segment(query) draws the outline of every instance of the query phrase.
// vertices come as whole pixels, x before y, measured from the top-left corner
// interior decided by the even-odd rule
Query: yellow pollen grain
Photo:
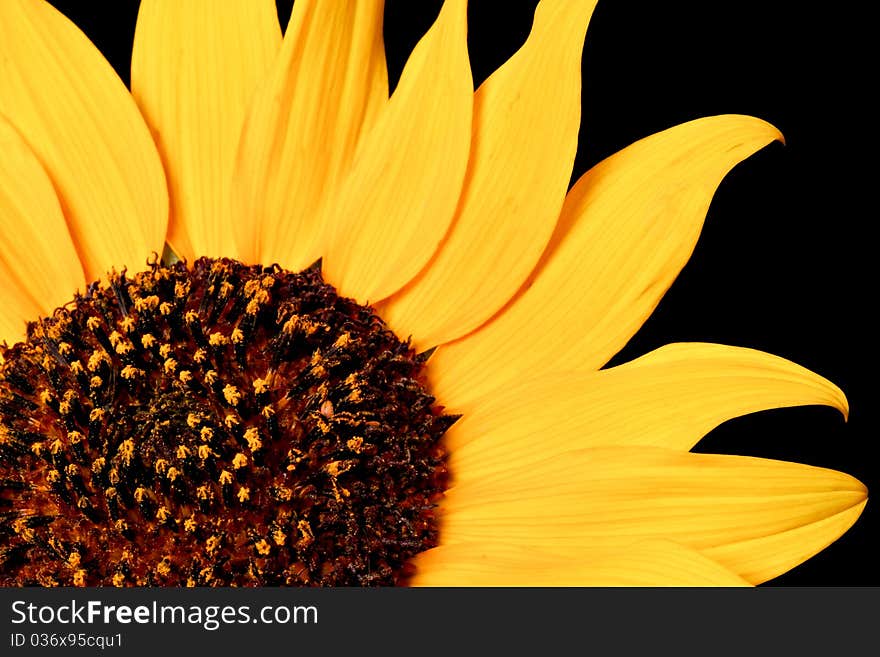
[[[178,377],[181,382],[185,384],[189,383],[193,378],[192,372],[189,370],[183,370],[179,373]]]
[[[272,536],[275,543],[280,546],[283,546],[286,541],[286,535],[281,529],[277,529],[273,532]]]
[[[78,431],[74,430],[67,433],[67,438],[71,444],[77,444],[81,442],[84,438],[83,434]]]
[[[135,500],[139,503],[143,501],[148,497],[148,492],[145,487],[141,486],[135,489],[134,496]]]
[[[128,530],[128,523],[123,519],[118,519],[114,524],[115,529],[120,532],[124,532]]]
[[[181,474],[179,470],[173,466],[168,469],[166,473],[166,477],[173,482]]]
[[[214,369],[206,371],[204,379],[206,384],[211,385],[215,384],[219,377],[218,373]]]
[[[167,358],[164,362],[163,367],[166,374],[173,374],[177,367],[178,363],[176,359],[172,358]]]
[[[194,428],[198,426],[201,421],[201,417],[197,414],[193,413],[189,413],[187,417],[187,423],[190,428]]]
[[[226,298],[232,293],[234,289],[234,285],[228,281],[222,281],[220,289],[220,294],[222,298]]]
[[[193,324],[198,322],[198,314],[194,311],[190,310],[185,313],[184,319],[187,324]]]
[[[96,473],[100,473],[106,465],[106,461],[104,457],[98,457],[92,462],[91,467],[92,472]]]
[[[98,318],[94,316],[88,317],[86,322],[87,328],[91,331],[95,331],[101,326],[101,322]]]
[[[255,545],[256,548],[259,554],[266,556],[270,554],[271,550],[271,545],[264,539],[260,539]]]
[[[230,485],[233,481],[233,476],[228,470],[223,470],[219,477],[219,483],[222,485]]]
[[[215,535],[213,535],[207,539],[206,544],[206,551],[210,554],[216,551],[220,546],[221,541],[219,537]]]
[[[166,576],[170,574],[171,570],[170,563],[170,558],[166,555],[157,565],[156,570],[158,574],[162,576]]]
[[[69,415],[72,409],[71,403],[65,400],[60,402],[58,411],[60,415],[64,416]]]
[[[163,475],[167,470],[168,464],[167,460],[161,458],[156,460],[154,464],[154,469],[158,474]]]
[[[193,533],[197,528],[197,522],[192,518],[187,518],[184,523],[184,529],[186,532]]]
[[[208,427],[203,427],[200,431],[200,437],[203,441],[208,442],[212,440],[214,436],[213,428]]]
[[[103,384],[103,380],[100,376],[94,375],[96,376],[91,377],[89,385],[91,389],[96,389],[100,388]]]
[[[258,451],[263,446],[259,434],[259,430],[255,427],[251,427],[244,432],[244,437],[247,442],[249,447],[252,452]]]
[[[31,451],[37,456],[41,456],[42,452],[44,446],[42,442],[36,442],[31,445]]]
[[[80,375],[84,373],[84,368],[80,360],[76,360],[70,363],[70,368],[71,372],[75,375]]]
[[[120,355],[125,355],[131,352],[134,348],[130,342],[126,341],[127,342],[121,342],[115,346],[115,351]]]
[[[118,587],[123,587],[125,580],[125,575],[122,573],[115,573],[112,577],[112,582],[113,586]]]
[[[54,395],[47,389],[43,388],[40,392],[39,396],[42,404],[47,405],[54,399]]]
[[[364,442],[362,437],[356,436],[347,440],[346,444],[349,449],[350,450],[356,453],[361,453],[363,446]]]
[[[244,294],[249,297],[254,295],[259,288],[259,281],[255,279],[251,279],[246,282],[243,288]]]
[[[96,422],[102,420],[105,414],[104,410],[100,408],[95,408],[90,412],[89,419],[92,422]]]
[[[62,451],[64,446],[62,441],[57,437],[50,445],[50,451],[53,455],[57,455]]]
[[[60,355],[65,357],[69,355],[72,351],[72,347],[69,343],[65,342],[59,343],[57,348]]]
[[[94,350],[90,356],[87,365],[88,370],[94,372],[99,369],[102,363],[110,364],[110,357],[102,350]]]
[[[134,454],[135,448],[134,441],[130,438],[123,441],[120,445],[118,451],[120,455],[124,461],[127,466],[130,462]]]
[[[156,338],[151,334],[144,334],[141,338],[141,343],[144,349],[148,349],[152,348],[157,342]]]
[[[239,488],[237,493],[237,497],[240,503],[243,503],[249,499],[250,495],[249,488],[243,486]]]
[[[110,333],[108,337],[111,346],[115,349],[119,343],[123,340],[122,334],[115,330]]]
[[[160,506],[156,513],[156,518],[158,522],[163,523],[167,521],[171,514],[169,510],[164,506]]]
[[[241,401],[241,393],[238,388],[231,384],[227,384],[223,389],[223,394],[225,399],[230,405],[235,406]]]
[[[180,298],[184,297],[188,295],[190,290],[190,284],[187,282],[177,282],[175,285],[175,289],[174,291],[175,297]]]
[[[262,378],[258,378],[253,381],[254,390],[256,394],[262,394],[268,392],[269,388],[269,384],[267,380]]]
[[[176,454],[177,458],[182,460],[188,458],[190,454],[189,449],[183,444],[179,444],[176,450]]]
[[[206,360],[207,354],[203,348],[198,348],[194,353],[193,357],[193,361],[198,364],[202,363]]]
[[[114,486],[120,482],[120,477],[117,469],[115,468],[111,468],[108,474],[108,478],[111,484],[115,485]]]
[[[202,485],[197,488],[196,492],[197,494],[197,498],[201,500],[208,500],[211,496],[209,487],[206,485]]]
[[[266,405],[261,410],[261,415],[267,419],[272,417],[276,414],[275,408],[271,405]]]
[[[81,587],[85,586],[86,570],[82,569],[79,569],[75,571],[73,578],[73,582],[74,586]]]
[[[239,469],[246,466],[248,462],[247,458],[243,453],[238,453],[233,457],[232,464],[234,469]]]
[[[138,377],[143,374],[143,371],[131,365],[127,365],[122,369],[121,373],[122,379],[130,380]]]
[[[245,337],[243,331],[237,327],[233,329],[230,337],[233,344],[239,344],[243,343]]]
[[[69,477],[73,477],[79,474],[79,466],[73,463],[69,463],[65,468],[66,473]]]
[[[204,444],[198,446],[198,455],[201,460],[205,460],[210,457],[213,453],[209,446]]]
[[[69,556],[67,560],[68,565],[72,568],[77,568],[81,561],[81,556],[79,552],[73,551]]]
[[[333,346],[339,348],[347,346],[351,341],[351,334],[346,332],[340,335],[335,341]]]
[[[160,345],[159,352],[160,356],[164,359],[168,358],[171,352],[171,345],[167,343]]]
[[[120,322],[120,326],[125,333],[129,333],[133,332],[136,326],[136,323],[133,317],[129,316],[125,316]]]
[[[160,315],[167,316],[171,314],[173,310],[173,305],[168,302],[162,302],[159,307]]]
[[[221,333],[219,332],[213,332],[208,335],[209,344],[212,346],[220,346],[225,345],[229,343],[229,338]]]

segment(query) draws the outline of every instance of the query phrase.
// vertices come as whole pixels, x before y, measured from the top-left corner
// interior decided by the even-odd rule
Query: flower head
[[[733,166],[782,135],[762,120],[731,114],[692,121],[641,140],[593,167],[568,191],[579,126],[581,49],[595,0],[541,0],[525,45],[474,91],[466,49],[467,1],[446,0],[433,26],[415,48],[389,99],[380,0],[298,1],[282,41],[273,3],[142,0],[134,46],[131,95],[80,32],[42,0],[10,0],[0,5],[0,234],[3,244],[5,360],[0,369],[0,519],[0,582],[23,584],[736,584],[764,582],[808,558],[850,527],[866,505],[864,485],[843,473],[790,463],[688,452],[705,433],[732,416],[780,406],[826,404],[847,412],[847,400],[834,384],[784,359],[748,349],[700,343],[671,344],[621,366],[600,369],[637,331],[689,257],[716,186]],[[182,263],[149,260],[166,242]]]

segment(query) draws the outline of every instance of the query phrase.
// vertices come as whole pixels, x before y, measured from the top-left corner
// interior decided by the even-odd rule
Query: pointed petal
[[[140,6],[132,56],[132,92],[156,140],[166,168],[170,192],[171,212],[168,240],[178,255],[192,262],[198,255],[237,257],[232,232],[232,219],[229,209],[233,165],[246,109],[258,83],[262,81],[280,46],[281,33],[273,0],[237,0],[221,3],[210,0],[143,0]]]
[[[389,96],[382,33],[384,0],[341,0],[334,2],[299,0],[295,4],[281,50],[265,84],[258,90],[247,118],[235,168],[234,206],[238,215],[237,236],[244,259],[254,262],[277,262],[294,272],[307,267],[320,256],[321,225],[318,210],[325,197],[336,193],[341,178],[350,166],[357,143]]]
[[[108,63],[77,27],[45,1],[6,0],[0,4],[0,110],[18,129],[46,170],[57,193],[88,280],[98,279],[112,267],[127,266],[131,271],[142,269],[151,252],[162,252],[167,223],[168,201],[165,179],[156,148],[132,98]]]
[[[577,148],[581,98],[581,52],[595,0],[545,0],[537,7],[532,31],[524,46],[477,90],[474,100],[474,120],[471,155],[454,225],[427,269],[383,306],[383,316],[399,335],[411,335],[421,348],[429,348],[467,334],[487,320],[511,298],[535,266],[552,233],[564,201]]]
[[[416,586],[748,586],[746,581],[695,550],[667,541],[645,541],[613,551],[585,549],[575,557],[561,557],[527,546],[478,543],[442,545],[417,555],[413,561],[418,571],[409,584]]]
[[[556,554],[574,556],[583,546],[612,548],[643,539],[671,540],[698,550],[741,575],[788,570],[837,539],[863,507],[868,493],[862,483],[843,473],[805,465],[745,457],[698,454],[641,446],[576,450],[451,488],[443,505],[442,535],[445,543],[499,542],[536,547]],[[841,513],[848,523],[828,522]]]
[[[494,391],[465,409],[450,408],[465,415],[446,433],[452,471],[464,476],[477,477],[518,464],[528,464],[537,453],[549,457],[572,449],[610,445],[650,445],[688,451],[712,429],[731,418],[766,409],[819,403],[837,408],[846,416],[848,408],[844,393],[831,382],[785,359],[755,350],[704,343],[669,344],[625,365],[597,372],[563,373],[537,377]]]
[[[466,0],[446,0],[435,24],[413,50],[394,94],[357,151],[353,168],[323,218],[329,232],[323,264],[325,277],[343,293],[362,302],[377,301],[399,289],[421,269],[436,250],[453,217],[467,163],[470,140],[473,88],[466,43]]]
[[[568,195],[560,222],[532,282],[502,313],[478,331],[436,352],[430,363],[434,389],[440,398],[465,402],[518,376],[562,369],[597,369],[624,345],[653,310],[691,254],[716,187],[733,166],[781,135],[769,124],[751,117],[728,115],[701,119],[680,125],[640,141],[606,159],[584,175]]]
[[[3,283],[0,287],[0,342],[5,340],[11,344],[25,337],[25,323],[50,314],[55,308],[72,299],[74,291],[84,288],[85,282],[81,265],[72,244],[56,194],[45,171],[15,128],[0,115],[0,248],[0,273]]]

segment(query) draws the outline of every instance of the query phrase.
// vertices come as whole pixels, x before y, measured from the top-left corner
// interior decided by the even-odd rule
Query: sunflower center
[[[132,278],[115,274],[48,318],[29,324],[27,340],[4,350],[0,381],[0,585],[375,585],[405,583],[410,558],[437,543],[436,499],[446,486],[446,461],[440,438],[455,418],[441,414],[420,375],[424,359],[394,335],[370,309],[338,295],[315,267],[300,273],[203,258],[190,267],[156,265]]]

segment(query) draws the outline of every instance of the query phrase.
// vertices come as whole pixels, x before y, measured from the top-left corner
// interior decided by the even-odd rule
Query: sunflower
[[[0,583],[54,585],[377,584],[460,585],[736,585],[761,583],[790,569],[830,544],[853,524],[866,505],[866,488],[847,474],[788,462],[689,451],[710,429],[731,418],[763,409],[822,403],[848,413],[846,398],[833,383],[785,359],[750,349],[706,343],[672,343],[625,364],[601,369],[646,320],[691,254],[714,191],[730,169],[782,135],[765,121],[735,114],[687,122],[638,141],[593,167],[568,191],[579,127],[581,51],[595,0],[541,0],[527,42],[474,92],[466,45],[467,1],[446,0],[433,25],[415,47],[390,98],[383,40],[382,0],[297,1],[283,40],[273,1],[142,0],[134,42],[131,94],[80,30],[43,0],[5,0],[0,6],[0,211],[3,363],[0,367]]]

